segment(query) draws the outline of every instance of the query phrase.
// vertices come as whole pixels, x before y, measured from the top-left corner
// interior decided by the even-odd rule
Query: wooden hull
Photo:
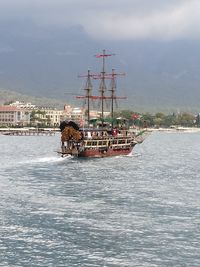
[[[129,147],[131,148],[121,149],[113,149],[109,148],[106,150],[91,149],[87,149],[78,154],[78,157],[91,157],[95,158],[106,157],[118,156],[123,155],[127,155],[131,153],[133,149],[133,147]]]
[[[77,138],[77,135],[73,135],[73,133],[78,132],[74,130],[69,133],[70,127],[65,127],[62,133],[61,140],[62,144],[60,153],[64,156],[71,155],[76,157],[89,158],[98,158],[115,156],[126,155],[130,154],[132,152],[133,148],[138,142],[135,137],[134,133],[130,132],[127,130],[122,130],[116,134],[112,134],[112,131],[107,130],[91,129],[84,130],[84,132],[79,131],[81,138]]]
[[[127,155],[131,153],[133,149],[133,147],[137,144],[132,144],[131,146],[122,148],[123,147],[118,147],[112,148],[108,147],[100,148],[87,148],[82,151],[79,151],[79,152],[75,149],[76,150],[71,150],[59,152],[60,154],[61,152],[62,156],[70,155],[78,157],[87,158],[95,158],[110,157],[114,156]]]

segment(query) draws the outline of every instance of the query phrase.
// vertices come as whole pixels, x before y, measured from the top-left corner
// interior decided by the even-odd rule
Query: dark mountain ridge
[[[86,73],[88,68],[95,73],[101,71],[101,62],[93,56],[104,48],[117,55],[107,60],[106,70],[110,71],[114,67],[117,72],[126,72],[126,77],[122,79],[118,78],[118,94],[128,96],[127,101],[123,101],[120,105],[121,108],[129,108],[134,110],[149,111],[159,110],[172,111],[181,111],[181,110],[198,112],[200,99],[199,87],[200,83],[200,57],[199,46],[200,42],[196,40],[191,41],[183,40],[167,42],[143,40],[144,41],[96,41],[90,38],[80,26],[68,28],[42,28],[28,21],[18,23],[14,22],[1,24],[0,31],[1,38],[0,47],[0,87],[19,92],[19,93],[28,94],[38,97],[44,97],[60,99],[66,99],[66,102],[75,102],[73,94],[78,94],[83,93],[84,81],[76,76],[81,73]]]

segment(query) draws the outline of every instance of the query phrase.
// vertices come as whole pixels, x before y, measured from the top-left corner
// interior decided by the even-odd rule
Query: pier
[[[54,129],[27,129],[21,128],[15,129],[13,128],[7,129],[3,128],[5,129],[0,129],[0,133],[1,135],[16,136],[51,136],[55,135],[56,130]]]

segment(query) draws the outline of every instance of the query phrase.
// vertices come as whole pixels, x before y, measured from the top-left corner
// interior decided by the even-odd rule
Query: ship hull
[[[127,155],[131,153],[134,147],[137,143],[137,142],[134,137],[129,134],[126,131],[124,134],[120,134],[117,136],[108,136],[108,133],[104,136],[99,137],[96,135],[92,137],[87,137],[79,141],[75,141],[70,135],[70,138],[66,139],[66,137],[62,139],[62,144],[60,154],[61,152],[62,156],[70,155],[78,157],[89,158],[97,158],[117,156],[123,155]],[[63,134],[62,137],[64,136]]]
[[[133,148],[136,145],[134,144],[133,146],[126,148],[118,148],[114,149],[110,148],[100,149],[87,149],[83,151],[82,151],[77,155],[78,157],[93,158],[111,157],[113,156],[128,155],[132,152]]]

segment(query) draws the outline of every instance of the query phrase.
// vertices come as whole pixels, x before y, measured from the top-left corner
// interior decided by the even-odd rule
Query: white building
[[[12,106],[20,108],[31,109],[33,109],[37,106],[30,103],[31,102],[26,103],[24,102],[16,101],[10,104],[10,106]]]
[[[46,109],[44,110],[45,114],[44,116],[46,117],[47,123],[51,124],[49,125],[51,126],[58,127],[60,123],[62,115],[63,115],[63,110],[51,109]]]
[[[25,126],[29,124],[30,122],[30,112],[28,112],[25,110],[18,107],[7,105],[3,105],[5,106],[0,106],[0,124],[3,125],[10,126],[14,126],[18,125]]]

